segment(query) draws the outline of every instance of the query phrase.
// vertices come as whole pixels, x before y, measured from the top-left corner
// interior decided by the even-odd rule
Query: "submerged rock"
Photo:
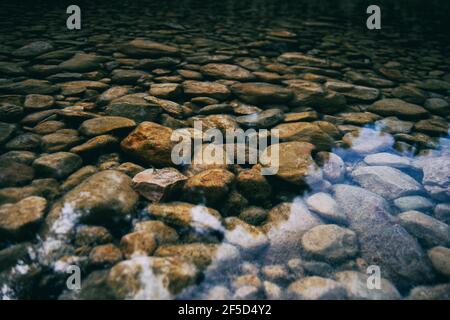
[[[45,198],[34,196],[30,196],[14,204],[5,204],[0,207],[0,238],[7,239],[22,239],[25,237],[32,238],[32,232],[35,231],[38,225],[43,219],[46,212],[47,202]]]
[[[433,278],[429,263],[426,258],[424,253],[415,239],[402,227],[398,224],[390,213],[390,208],[387,202],[382,197],[364,189],[353,186],[340,184],[334,187],[336,201],[346,214],[351,228],[357,234],[362,256],[365,259],[371,264],[379,265],[384,271],[385,277],[392,280],[397,285],[410,287],[412,283],[425,283],[429,281]]]
[[[387,199],[395,199],[404,196],[411,195],[423,192],[423,187],[413,178],[397,169],[385,166],[369,166],[365,167],[361,167],[352,172],[352,177],[363,187]]]
[[[134,188],[144,197],[153,202],[159,202],[167,199],[176,192],[180,190],[182,186],[187,179],[184,175],[174,168],[165,168],[157,170],[149,169],[141,172],[134,176],[133,181]]]

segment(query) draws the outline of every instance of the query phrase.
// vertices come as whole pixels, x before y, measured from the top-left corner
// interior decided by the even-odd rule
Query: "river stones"
[[[312,195],[307,198],[306,201],[308,208],[318,214],[322,219],[333,221],[342,224],[346,224],[347,220],[346,216],[331,195],[323,192],[319,192]]]
[[[123,256],[119,248],[118,248],[112,244],[106,244],[104,245],[95,246],[90,252],[89,255],[89,265],[96,267],[102,267],[110,265],[113,265],[118,262],[122,260]]]
[[[419,160],[416,162],[418,166],[422,168],[424,174],[422,182],[425,188],[432,198],[439,200],[444,200],[449,198],[450,194],[450,174],[448,169],[450,165],[450,159],[444,156],[442,157],[432,158]]]
[[[31,181],[34,177],[35,173],[33,168],[26,164],[14,161],[8,161],[7,159],[3,159],[0,163],[0,187],[12,187],[24,185]]]
[[[120,51],[130,56],[137,57],[150,57],[167,56],[171,56],[178,55],[179,51],[176,47],[153,41],[145,39],[135,39],[123,45],[120,49]]]
[[[137,231],[125,235],[121,238],[120,243],[120,247],[122,252],[127,259],[131,258],[134,256],[148,256],[153,254],[157,247],[157,243],[154,236],[144,231]]]
[[[46,212],[47,206],[47,202],[45,198],[34,196],[30,196],[14,204],[5,204],[0,207],[0,238],[6,238],[11,237],[15,239],[27,237],[31,238],[29,233],[36,229],[38,223],[42,221]]]
[[[194,97],[207,97],[219,100],[221,101],[226,99],[230,95],[230,91],[227,86],[217,82],[197,81],[189,80],[182,83],[183,90],[186,95]]]
[[[28,79],[10,84],[4,84],[0,85],[0,92],[10,92],[16,94],[18,93],[23,94],[41,94],[45,95],[54,93],[58,91],[57,87],[52,85],[49,81],[43,80],[31,79]]]
[[[321,225],[308,230],[303,236],[301,242],[303,248],[306,253],[325,261],[335,261],[344,260],[352,257],[357,253],[358,247],[356,234],[352,231],[335,225]]]
[[[106,106],[105,112],[107,115],[112,116],[122,117],[136,121],[137,123],[145,121],[154,121],[158,116],[161,112],[161,108],[157,105],[149,103],[145,98],[147,95],[139,93],[137,94],[132,94],[126,95],[113,99],[107,107]]]
[[[157,219],[176,227],[188,227],[207,230],[222,230],[221,221],[221,217],[218,211],[200,205],[196,206],[192,204],[183,202],[170,202],[172,203],[154,204],[149,205],[147,209],[149,213]]]
[[[446,247],[441,246],[437,246],[428,251],[428,255],[433,265],[433,266],[438,272],[447,277],[450,277],[450,249]]]
[[[317,125],[306,122],[295,122],[293,123],[289,123],[277,125],[273,129],[278,131],[278,136],[281,141],[301,141],[308,142],[316,146],[318,150],[329,150],[333,146],[334,142],[332,138]]]
[[[118,139],[113,136],[109,135],[101,135],[92,138],[85,142],[77,146],[70,149],[70,152],[78,154],[84,154],[93,153],[110,149],[119,144]]]
[[[241,116],[236,118],[236,121],[242,126],[246,128],[253,128],[257,129],[262,128],[269,128],[283,121],[284,116],[282,111],[278,109],[270,109],[260,112],[248,115]]]
[[[352,177],[362,186],[366,189],[378,194],[387,199],[395,199],[404,196],[411,195],[423,192],[423,188],[416,180],[397,169],[385,166],[369,166],[365,167],[361,167],[352,172]]]
[[[58,152],[51,154],[47,155],[37,158],[33,163],[33,167],[38,175],[45,177],[60,179],[66,177],[81,167],[82,163],[82,158],[77,155],[73,153],[65,152]]]
[[[76,219],[78,218],[85,222],[97,223],[101,225],[111,223],[118,219],[122,219],[133,211],[138,200],[138,195],[132,188],[132,183],[131,178],[120,172],[113,170],[107,170],[93,174],[76,187],[70,191],[57,203],[52,208],[46,219],[46,225],[50,229],[53,223],[65,215]]]
[[[7,140],[11,138],[16,129],[16,127],[15,125],[2,122],[0,122],[0,144],[2,144],[6,142]]]
[[[133,181],[134,188],[144,197],[153,202],[159,202],[168,198],[176,192],[180,190],[187,178],[177,170],[174,168],[164,168],[157,170],[149,169],[141,172],[134,176]]]
[[[447,246],[450,245],[450,227],[446,224],[425,214],[421,212],[412,210],[413,211],[407,211],[402,213],[398,216],[400,224],[409,232],[416,237],[421,240],[429,246],[433,246],[437,245],[442,244]]]
[[[427,110],[420,106],[413,104],[405,102],[399,99],[383,99],[372,104],[368,109],[368,111],[385,116],[396,116],[402,119],[419,119],[427,116],[428,114]]]
[[[153,96],[164,99],[173,99],[177,98],[181,95],[183,90],[182,89],[181,85],[177,83],[155,83],[150,86],[149,93],[152,97]]]
[[[339,2],[331,12],[327,6],[314,6],[316,17],[293,1],[272,11],[266,3],[219,6],[173,6],[168,10],[155,2],[147,2],[144,10],[152,13],[150,20],[137,4],[129,1],[125,7],[99,3],[94,22],[80,32],[64,33],[56,9],[36,7],[17,19],[7,19],[14,10],[0,10],[2,25],[0,55],[0,299],[327,299],[448,299],[448,259],[450,211],[449,170],[450,141],[448,135],[450,79],[445,37],[431,41],[438,10],[415,10],[408,22],[415,22],[416,32],[393,32],[376,40],[354,28],[343,29],[339,14],[334,20],[317,18],[346,10]],[[261,138],[275,138],[257,147],[223,141],[218,134],[213,142],[200,135],[210,129],[237,132],[258,130]],[[69,290],[64,284],[66,267],[76,264],[82,271],[81,290]],[[371,273],[379,266],[381,289],[370,289]],[[258,159],[245,164],[237,161],[255,151]],[[104,32],[114,16],[114,36]],[[223,19],[213,19],[215,11],[223,11]],[[173,133],[181,133],[184,150]]]
[[[266,223],[264,224],[263,228],[270,240],[270,246],[266,256],[266,261],[282,261],[278,259],[285,259],[295,257],[298,253],[298,245],[303,234],[310,229],[324,223],[318,217],[309,211],[301,199],[295,199],[292,203],[285,202],[274,207],[269,211]]]
[[[238,98],[247,103],[259,105],[260,104],[270,104],[283,103],[287,102],[292,98],[293,94],[291,90],[280,86],[266,83],[258,82],[252,83],[239,83],[230,87],[232,91]]]
[[[151,257],[138,257],[130,260],[123,261],[115,265],[109,272],[106,278],[106,283],[108,290],[108,296],[117,299],[169,299],[174,294],[178,293],[183,289],[196,281],[198,275],[198,271],[194,265],[179,258],[173,257],[169,258]],[[142,282],[141,278],[150,276],[154,280],[149,288],[146,283]]]
[[[356,131],[350,132],[344,135],[342,140],[349,146],[351,150],[359,154],[364,155],[378,152],[386,150],[390,148],[394,143],[394,138],[390,134],[377,131],[372,129],[367,128],[363,128]]]
[[[77,53],[71,58],[59,64],[59,68],[66,71],[73,72],[87,72],[95,70],[99,68],[101,63],[105,61],[105,58],[93,54]]]
[[[310,66],[315,67],[329,67],[329,62],[326,60],[322,59],[309,55],[304,54],[300,52],[286,52],[282,54],[277,58],[278,61],[289,64],[294,64]]]
[[[234,80],[241,81],[249,81],[255,78],[253,74],[249,71],[239,66],[235,65],[225,64],[211,63],[205,65],[201,67],[200,71],[207,76],[214,78]]]
[[[299,185],[310,184],[314,184],[321,180],[322,174],[320,170],[314,161],[311,155],[311,151],[315,149],[311,143],[293,141],[278,144],[276,147],[273,145],[264,150],[260,157],[260,161],[263,167],[275,171],[275,175],[279,178],[287,182]]]
[[[424,107],[430,112],[438,115],[447,116],[450,114],[450,107],[449,103],[445,100],[440,98],[430,98],[425,101]]]
[[[332,90],[336,92],[340,93],[344,96],[350,101],[365,102],[370,102],[375,100],[379,97],[380,93],[379,89],[361,86],[355,85],[348,83],[340,81],[327,81],[325,85],[328,90]]]
[[[235,179],[235,175],[227,170],[221,169],[208,169],[210,170],[205,170],[189,178],[184,185],[183,189],[184,197],[190,201],[196,203],[204,203],[212,205],[218,205],[230,191]]]
[[[29,58],[40,55],[47,52],[51,51],[54,47],[53,46],[50,42],[46,41],[35,41],[30,43],[29,43],[19,48],[12,52],[13,55],[17,57],[25,58]]]
[[[171,228],[161,221],[153,220],[146,220],[148,221],[143,221],[136,224],[133,231],[142,231],[146,233],[151,235],[156,241],[158,245],[175,243],[179,240],[179,236],[175,229]]]
[[[108,117],[100,117],[87,120],[82,123],[79,129],[80,133],[86,136],[96,136],[122,130],[129,130],[135,127],[136,123],[132,120],[127,118],[115,116],[110,116]]]
[[[100,105],[105,105],[112,101],[113,100],[121,97],[129,93],[131,89],[125,86],[113,86],[102,93],[99,97],[97,101]]]
[[[350,299],[359,300],[391,300],[400,299],[401,295],[392,283],[388,280],[384,278],[381,278],[380,283],[380,289],[369,289],[367,285],[368,281],[368,275],[360,272],[352,271],[342,271],[335,274],[336,281],[346,288],[347,293]]]
[[[134,157],[146,163],[157,165],[172,165],[171,154],[174,143],[171,139],[173,130],[167,127],[151,122],[143,122],[137,126],[135,130],[128,135],[121,143],[122,150]]]
[[[24,107],[29,109],[36,110],[45,109],[51,107],[54,103],[54,97],[47,95],[31,94],[26,96],[24,103]]]
[[[293,299],[306,300],[339,300],[347,298],[347,293],[344,287],[339,283],[333,280],[316,276],[302,278],[292,283],[288,288],[288,293]]]
[[[395,222],[394,218],[390,215],[390,208],[387,202],[381,197],[371,192],[361,188],[348,185],[341,184],[334,187],[335,198],[338,204],[345,213],[348,219],[350,228],[357,234],[362,256],[370,263],[379,265],[384,271],[385,277],[392,280],[396,285],[405,286],[410,286],[412,280],[416,283],[421,283],[429,281],[432,277],[429,263],[425,258],[424,253],[417,242],[405,229]]]

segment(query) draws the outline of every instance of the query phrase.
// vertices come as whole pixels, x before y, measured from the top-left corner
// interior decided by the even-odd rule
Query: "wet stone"
[[[30,233],[43,218],[46,212],[47,202],[44,198],[33,196],[32,197],[28,197],[14,204],[7,204],[0,206],[0,237],[5,238],[11,237],[15,239],[20,239],[31,235]]]
[[[150,104],[147,100],[144,99],[146,95],[137,93],[139,94],[132,94],[123,96],[112,100],[105,110],[105,113],[110,116],[123,117],[137,122],[148,121],[154,121],[161,112],[161,108],[159,106]]]
[[[116,131],[123,130],[130,130],[136,126],[135,122],[132,120],[127,118],[115,116],[108,117],[103,117],[91,119],[84,121],[81,125],[79,129],[80,133],[86,136],[96,136],[109,133]]]
[[[94,247],[91,251],[89,255],[89,263],[94,266],[102,266],[113,265],[118,262],[122,260],[122,254],[120,250],[115,246],[111,244],[104,244],[106,245],[101,245]]]
[[[369,190],[382,196],[387,199],[393,199],[409,195],[417,194],[423,192],[423,187],[418,182],[408,175],[394,168],[383,166],[369,166],[367,167],[361,167],[352,172],[352,176],[360,185]]]
[[[236,65],[210,63],[212,64],[207,64],[203,66],[200,70],[203,74],[209,77],[223,79],[235,80],[240,81],[249,81],[255,78],[253,74],[249,71],[241,67]]]
[[[248,128],[269,128],[283,121],[284,116],[282,111],[278,109],[269,109],[261,112],[244,116],[237,117],[236,120],[241,126]]]
[[[301,241],[302,246],[306,253],[326,261],[337,261],[347,259],[356,255],[358,249],[356,233],[348,229],[342,228],[336,225],[321,225],[311,229],[304,234]]]
[[[306,277],[296,281],[289,285],[288,289],[288,293],[293,299],[306,300],[316,300],[320,299],[331,300],[338,300],[347,298],[347,293],[344,286],[333,280],[320,277],[314,276],[312,277]]]
[[[440,98],[430,98],[425,101],[424,107],[432,113],[435,114],[439,115],[446,116],[450,115],[450,107],[449,103],[445,100]]]
[[[77,53],[71,58],[59,64],[59,68],[66,71],[71,72],[87,72],[95,70],[100,67],[100,63],[105,61],[105,58],[100,57],[93,54]]]
[[[271,104],[284,103],[289,101],[292,97],[292,91],[286,88],[276,85],[265,83],[260,83],[257,82],[253,83],[242,83],[233,85],[231,88],[232,91],[238,98],[247,103],[259,105],[260,104]]]
[[[149,169],[141,172],[134,176],[133,181],[134,188],[143,196],[147,199],[153,202],[158,202],[166,200],[170,198],[170,196],[179,191],[187,179],[188,178],[174,168],[164,168],[162,169]]]
[[[319,192],[310,196],[305,200],[310,210],[315,212],[324,219],[342,224],[346,224],[347,220],[346,216],[339,207],[338,205],[331,195],[323,192]]]
[[[86,179],[80,184],[69,192],[57,203],[52,208],[46,219],[46,224],[49,228],[64,212],[72,213],[73,218],[79,218],[84,221],[102,225],[114,222],[117,219],[122,219],[133,211],[138,200],[138,196],[131,186],[131,178],[120,172],[112,170],[106,170],[94,174]]]
[[[428,255],[432,263],[434,268],[440,273],[447,277],[450,277],[450,250],[448,247],[438,246],[439,247],[435,247],[428,251]]]
[[[379,101],[378,101],[371,105],[368,110],[371,112],[385,116],[396,116],[402,119],[419,119],[428,115],[428,111],[422,107],[417,105],[405,102],[399,99],[384,99]]]
[[[28,58],[32,57],[37,56],[50,51],[53,50],[53,46],[50,42],[44,41],[36,41],[27,44],[23,46],[12,52],[13,55],[19,57],[24,58]]]
[[[418,211],[408,211],[402,213],[398,216],[400,223],[406,230],[421,240],[423,240],[428,246],[439,245],[441,244],[446,246],[450,245],[450,227],[446,224],[440,221]]]
[[[421,196],[408,196],[404,197],[401,197],[394,200],[394,203],[397,208],[402,211],[409,211],[411,210],[426,211],[430,210],[434,207],[434,203],[428,199]]]
[[[409,281],[423,282],[429,281],[432,277],[431,268],[425,257],[424,253],[414,237],[413,237],[402,227],[395,221],[390,212],[390,207],[386,200],[378,195],[364,189],[353,186],[341,184],[334,186],[335,197],[338,204],[345,213],[349,221],[349,228],[357,234],[362,257],[370,263],[375,263],[385,270],[385,277],[393,281],[394,284],[408,286]]]
[[[173,130],[167,127],[151,122],[142,122],[139,126],[126,137],[121,143],[122,150],[134,157],[146,163],[158,165],[171,165],[172,163],[171,154],[174,143],[171,139]]]
[[[16,129],[16,127],[14,124],[10,124],[2,122],[0,122],[0,144],[2,144],[8,140],[10,138],[11,138]]]
[[[64,152],[55,153],[37,158],[33,163],[33,167],[38,175],[45,177],[49,177],[59,179],[66,177],[81,167],[82,163],[82,159],[77,155],[72,153]]]
[[[24,185],[30,182],[34,177],[35,172],[33,168],[29,165],[17,162],[9,161],[7,159],[3,159],[0,163],[0,187],[12,187]]]

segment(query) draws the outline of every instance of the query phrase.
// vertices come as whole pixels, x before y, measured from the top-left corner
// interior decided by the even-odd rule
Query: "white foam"
[[[224,232],[224,228],[222,225],[220,220],[208,212],[208,210],[205,206],[197,205],[190,210],[191,216],[191,222],[193,226],[197,231],[202,232],[206,229],[210,229]]]
[[[129,261],[130,264],[137,264],[141,269],[139,278],[140,282],[140,289],[131,299],[138,300],[165,300],[172,299],[172,296],[164,284],[165,282],[163,276],[156,275],[153,271],[153,267],[151,261],[148,256],[140,255],[134,255]]]

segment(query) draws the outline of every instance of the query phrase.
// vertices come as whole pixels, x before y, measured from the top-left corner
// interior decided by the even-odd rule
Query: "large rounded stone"
[[[338,300],[347,298],[347,293],[344,287],[339,283],[333,280],[316,276],[306,277],[296,281],[288,287],[288,293],[292,298],[302,300]]]
[[[124,117],[114,116],[106,116],[104,117],[100,117],[87,120],[82,123],[79,129],[80,133],[86,136],[94,136],[101,135],[118,131],[123,130],[129,130],[135,127],[136,123],[132,120]]]
[[[298,185],[313,184],[321,180],[322,174],[311,156],[311,151],[315,148],[311,143],[293,141],[270,146],[264,150],[260,157],[260,162],[264,168],[272,168],[276,176],[285,181]]]
[[[321,225],[311,229],[303,235],[301,243],[305,252],[320,259],[330,261],[341,261],[352,257],[357,253],[358,249],[356,234],[352,231],[348,229],[342,228],[336,225]]]
[[[287,141],[301,141],[308,142],[315,145],[318,150],[327,150],[331,149],[334,144],[334,140],[325,132],[317,125],[306,122],[298,122],[294,123],[287,123],[278,125],[272,129],[279,131],[278,134],[280,140],[284,142]]]
[[[420,193],[424,191],[422,186],[413,178],[397,169],[385,166],[369,166],[365,167],[360,167],[352,172],[352,177],[362,186],[366,189],[378,194],[387,199],[395,199],[404,196]]]
[[[400,118],[407,119],[415,119],[422,118],[428,115],[428,111],[422,107],[414,104],[408,103],[402,100],[398,99],[383,99],[372,104],[368,109],[368,111],[385,116],[396,116]]]
[[[285,103],[289,101],[293,96],[292,90],[280,86],[266,83],[258,82],[253,83],[240,83],[236,84],[231,87],[232,92],[240,99],[245,102],[258,105],[261,104],[268,104]]]
[[[121,146],[122,150],[141,161],[159,166],[164,165],[171,165],[172,161],[171,156],[172,150],[175,144],[171,139],[173,130],[167,127],[151,122],[143,122],[121,142]]]
[[[440,246],[436,247],[435,247],[428,251],[428,255],[433,265],[433,266],[437,271],[445,276],[450,278],[450,249],[446,247]]]
[[[384,277],[392,280],[397,285],[409,287],[413,283],[423,283],[431,280],[433,276],[430,265],[422,249],[416,240],[402,227],[396,221],[390,212],[390,207],[386,200],[374,193],[358,187],[340,184],[334,187],[335,199],[348,218],[351,229],[357,234],[362,256],[368,263],[378,265],[383,271]]]
[[[194,203],[219,204],[230,191],[232,183],[234,182],[235,177],[233,173],[223,169],[209,169],[201,172],[189,178],[184,185],[184,197]]]
[[[30,196],[14,204],[7,204],[0,206],[0,238],[6,238],[21,239],[28,236],[31,236],[30,231],[32,231],[43,218],[46,212],[47,202],[45,198],[34,196]]]
[[[247,81],[251,80],[255,78],[251,72],[241,67],[236,65],[224,64],[211,63],[203,66],[200,70],[203,74],[214,78],[223,79],[235,80],[240,81]]]
[[[81,167],[82,163],[82,158],[74,153],[64,152],[59,152],[40,157],[36,159],[33,163],[33,167],[38,175],[45,177],[49,177],[59,179],[66,177]]]
[[[123,219],[129,214],[133,213],[138,200],[138,194],[133,190],[131,178],[123,173],[112,170],[107,170],[96,173],[89,177],[76,187],[70,191],[58,202],[53,207],[46,220],[47,227],[51,227],[58,218],[64,218],[64,215],[77,217],[86,222],[102,224],[109,224],[113,222],[117,219]]]
[[[145,39],[141,39],[137,38],[123,45],[120,49],[120,51],[128,55],[132,56],[141,57],[170,56],[177,55],[179,52],[178,48],[164,44]]]

